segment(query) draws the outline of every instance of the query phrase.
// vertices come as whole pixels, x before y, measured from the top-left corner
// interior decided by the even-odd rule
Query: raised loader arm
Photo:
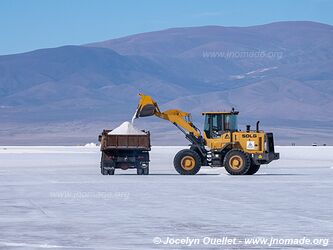
[[[177,109],[168,110],[161,112],[156,102],[149,96],[143,94],[139,94],[141,97],[140,102],[139,102],[135,116],[136,118],[154,115],[158,117],[169,121],[173,123],[177,127],[185,134],[187,139],[191,141],[192,143],[197,144],[199,143],[202,144],[202,137],[200,132],[198,128],[192,123],[191,114]]]

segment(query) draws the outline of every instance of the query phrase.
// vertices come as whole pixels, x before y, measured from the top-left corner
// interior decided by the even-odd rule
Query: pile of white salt
[[[133,124],[127,121],[126,121],[116,128],[107,134],[112,135],[130,135],[128,134],[137,135],[144,135],[145,133],[138,129],[133,126]]]

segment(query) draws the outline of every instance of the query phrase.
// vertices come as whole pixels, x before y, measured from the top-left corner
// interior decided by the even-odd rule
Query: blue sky
[[[307,20],[333,24],[333,1],[329,0],[232,0],[136,0],[53,0],[0,0],[0,55],[18,53],[46,47],[54,47],[71,44],[80,44],[120,37],[132,34],[175,27],[212,25],[235,26],[246,26],[262,24],[278,21],[295,20]]]

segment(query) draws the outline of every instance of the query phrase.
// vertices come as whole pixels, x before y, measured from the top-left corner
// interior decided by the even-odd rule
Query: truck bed
[[[144,132],[147,134],[141,135],[111,135],[107,134],[112,130],[104,130],[100,137],[101,147],[101,151],[102,151],[110,149],[132,149],[149,150],[151,149],[150,140],[150,133],[148,132]]]

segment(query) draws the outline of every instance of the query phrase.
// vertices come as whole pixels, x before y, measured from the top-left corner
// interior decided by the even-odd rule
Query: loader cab
[[[201,114],[205,116],[205,118],[204,131],[207,138],[212,139],[221,137],[222,134],[226,132],[233,132],[238,130],[237,117],[239,112],[232,109],[232,111],[230,112],[205,112]]]

